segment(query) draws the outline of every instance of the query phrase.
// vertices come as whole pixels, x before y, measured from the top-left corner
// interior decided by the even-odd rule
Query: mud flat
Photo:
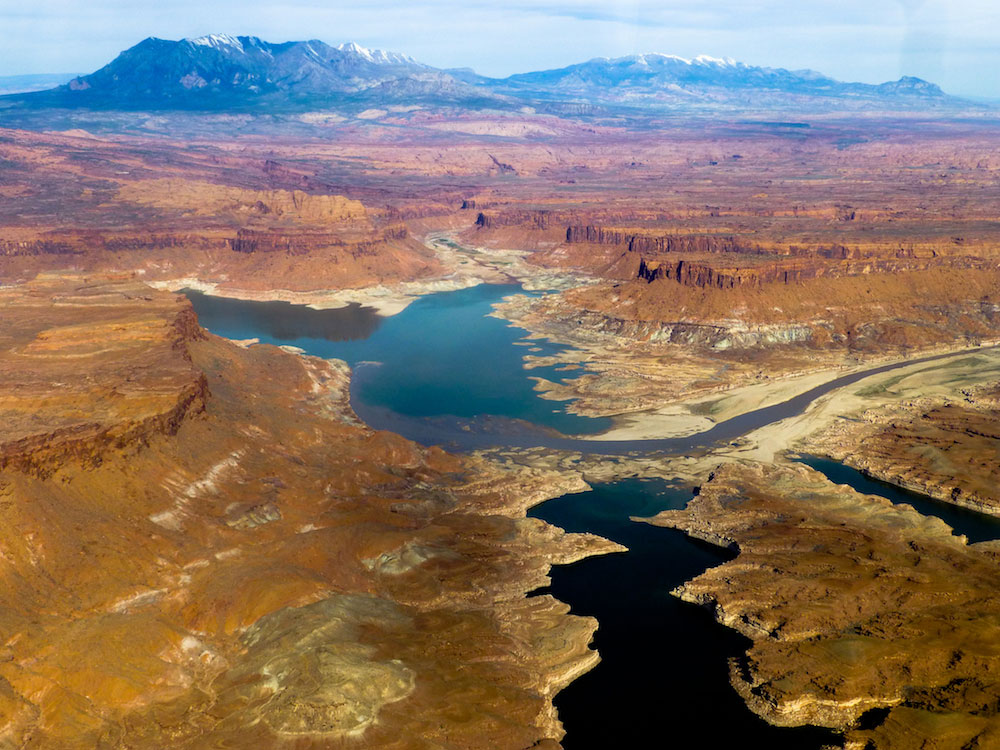
[[[652,410],[614,416],[615,425],[610,431],[594,436],[584,436],[584,439],[617,440],[648,440],[663,437],[680,437],[709,430],[716,424],[752,411],[784,402],[844,375],[871,369],[874,363],[864,365],[834,369],[802,375],[792,375],[751,385],[734,387],[707,398],[690,399]]]
[[[877,374],[830,392],[817,399],[803,413],[748,432],[740,441],[720,450],[720,454],[744,459],[771,461],[785,450],[795,449],[834,456],[832,452],[837,441],[841,441],[841,450],[858,449],[861,444],[856,437],[848,438],[867,420],[877,421],[897,409],[917,409],[921,406],[964,399],[963,390],[973,386],[987,384],[1000,377],[1000,351],[994,346],[973,350],[966,350],[932,361],[915,362],[890,371]]]

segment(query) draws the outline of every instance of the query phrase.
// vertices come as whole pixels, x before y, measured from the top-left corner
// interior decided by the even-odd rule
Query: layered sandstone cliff
[[[444,272],[432,254],[411,235],[403,220],[406,213],[379,200],[368,206],[360,199],[346,196],[301,170],[269,159],[193,151],[179,152],[177,145],[161,142],[137,149],[111,140],[70,138],[5,130],[0,136],[0,156],[9,167],[0,178],[0,275],[5,281],[30,279],[40,271],[141,272],[150,280],[195,280],[234,292],[282,289],[304,292],[352,288],[419,279]]]

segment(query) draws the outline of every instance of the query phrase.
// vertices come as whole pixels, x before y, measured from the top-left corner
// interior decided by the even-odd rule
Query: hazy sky
[[[954,94],[1000,97],[1000,0],[589,0],[552,0],[548,2],[480,0],[288,0],[266,3],[255,0],[0,0],[0,75],[51,72],[91,72],[146,36],[174,39],[216,32],[257,35],[271,42],[317,38],[332,44],[348,41],[406,53],[425,63],[442,67],[467,66],[493,76],[566,65],[595,57],[657,52],[687,56],[705,54],[775,67],[812,68],[843,80],[879,82],[912,74],[935,82]]]

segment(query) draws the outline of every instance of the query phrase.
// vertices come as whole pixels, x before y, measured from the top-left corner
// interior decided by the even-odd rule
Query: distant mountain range
[[[103,68],[50,90],[4,97],[0,104],[10,106],[137,110],[259,110],[356,109],[383,104],[412,104],[505,109],[532,105],[547,110],[599,107],[658,109],[722,108],[743,109],[925,109],[962,107],[969,103],[944,94],[938,86],[911,76],[878,85],[840,82],[811,70],[790,71],[701,56],[691,60],[656,53],[611,59],[599,58],[563,68],[515,75],[502,79],[487,78],[468,70],[441,70],[418,62],[403,54],[367,49],[351,42],[334,47],[316,40],[273,44],[251,36],[212,35],[177,41],[149,38],[125,51]]]

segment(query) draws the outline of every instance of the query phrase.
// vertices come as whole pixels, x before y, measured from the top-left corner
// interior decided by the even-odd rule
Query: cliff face
[[[634,234],[622,229],[607,229],[597,226],[569,226],[566,230],[566,243],[583,243],[624,246],[628,253],[719,253],[762,254],[772,251],[753,243],[733,237]]]
[[[134,271],[151,280],[199,280],[231,291],[259,292],[264,287],[306,292],[359,287],[418,279],[444,271],[431,253],[409,233],[403,219],[420,213],[415,206],[405,211],[385,204],[382,196],[373,206],[340,193],[299,161],[289,164],[253,155],[235,156],[220,149],[212,153],[178,152],[178,146],[161,143],[136,148],[116,142],[5,131],[0,136],[0,161],[17,166],[4,172],[0,187],[0,276],[6,281],[25,281],[44,271],[71,270],[87,272]]]
[[[669,280],[688,286],[728,289],[744,286],[759,286],[769,284],[792,284],[810,279],[883,274],[896,274],[940,268],[962,268],[974,272],[978,270],[989,272],[996,268],[997,263],[973,259],[960,259],[953,261],[910,260],[905,258],[817,263],[797,261],[758,264],[748,267],[737,267],[686,260],[669,261],[665,259],[649,260],[640,256],[622,259],[624,267],[639,262],[633,278],[649,282]]]
[[[812,247],[780,243],[759,244],[738,236],[662,234],[640,234],[624,229],[588,225],[566,227],[566,244],[588,244],[621,246],[626,253],[642,253],[650,255],[675,254],[705,254],[770,255],[840,259],[875,257],[887,254],[885,250],[878,252],[873,250],[865,251],[858,247],[851,248],[833,242],[829,244]],[[894,257],[914,257],[913,248],[888,249],[888,254]]]
[[[200,331],[185,300],[122,279],[51,277],[0,291],[0,550],[0,627],[6,638],[0,669],[0,732],[10,747],[62,748],[327,747],[347,742],[364,748],[432,744],[519,749],[562,735],[550,701],[555,691],[597,660],[587,646],[596,624],[549,597],[523,597],[543,583],[549,564],[615,548],[590,536],[569,535],[523,516],[528,504],[579,485],[538,470],[507,471],[478,459],[459,459],[359,425],[348,404],[348,372],[341,363],[301,357],[267,346],[239,347]]]
[[[395,240],[405,240],[408,236],[408,231],[404,225],[395,225],[373,233],[371,239],[355,242],[349,242],[328,234],[306,233],[286,234],[248,229],[240,229],[236,237],[227,240],[228,245],[233,251],[241,253],[278,252],[290,255],[307,255],[318,250],[334,248],[339,251],[355,258],[364,255],[376,257],[383,251],[388,250],[391,242]]]
[[[492,229],[500,227],[525,227],[529,229],[546,230],[552,226],[550,213],[546,211],[509,211],[495,214],[488,214],[481,211],[477,216],[475,226],[481,229]]]
[[[0,442],[0,468],[11,468],[38,475],[48,474],[63,461],[76,460],[92,467],[100,464],[103,451],[146,442],[157,436],[174,434],[185,417],[204,410],[207,388],[204,374],[193,366],[186,350],[189,343],[203,338],[190,305],[166,295],[155,294],[143,285],[125,281],[95,289],[68,287],[62,276],[41,277],[28,286],[5,290],[2,313],[4,350],[0,351],[0,368],[5,386],[0,402],[4,430]],[[47,307],[58,304],[63,324],[54,326]],[[122,372],[129,373],[123,384]]]
[[[0,256],[12,257],[17,256],[62,255],[82,254],[82,249],[75,247],[68,242],[62,241],[52,241],[38,240],[18,241],[2,240],[0,244]]]
[[[174,178],[165,178],[126,182],[118,189],[116,197],[119,201],[163,209],[172,209],[199,216],[217,216],[221,214],[241,214],[247,216],[269,216],[275,219],[285,218],[304,224],[366,223],[369,217],[362,202],[337,195],[315,195],[299,190],[254,190],[221,184]]]
[[[845,262],[840,266],[822,268],[822,275],[808,268],[797,278],[789,267],[762,265],[754,269],[720,269],[716,266],[682,262],[675,265],[639,268],[654,278],[574,290],[532,304],[545,310],[540,330],[550,329],[553,334],[573,321],[583,321],[590,330],[661,344],[679,343],[717,351],[763,350],[787,344],[805,345],[814,349],[839,349],[880,353],[935,344],[993,338],[1000,322],[1000,300],[996,292],[1000,274],[994,263],[957,259],[928,266],[921,261]]]
[[[50,259],[57,264],[68,261],[74,264],[93,262],[89,256],[101,252],[110,254],[125,253],[140,254],[144,252],[191,248],[210,250],[218,247],[219,241],[213,238],[194,234],[183,234],[136,232],[120,232],[106,233],[92,230],[60,233],[57,239],[48,239],[0,242],[0,257],[17,258],[39,258],[45,256],[76,256],[67,259],[59,258]],[[18,261],[13,261],[10,266],[15,267]]]

